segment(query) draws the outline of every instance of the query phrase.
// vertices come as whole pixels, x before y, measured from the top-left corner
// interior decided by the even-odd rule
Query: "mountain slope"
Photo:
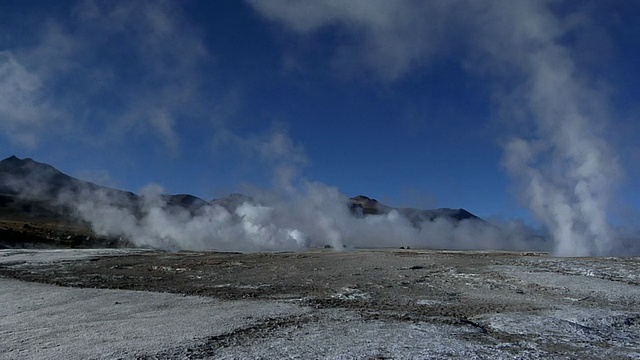
[[[21,234],[33,235],[38,226],[45,227],[35,235],[46,238],[50,232],[54,238],[60,238],[59,232],[52,231],[46,232],[48,228],[70,227],[73,238],[77,233],[89,239],[93,236],[89,224],[80,220],[87,211],[106,208],[110,211],[125,216],[122,221],[133,221],[133,226],[148,220],[151,209],[161,209],[163,213],[185,221],[190,217],[199,215],[215,206],[224,207],[233,217],[243,217],[236,210],[240,205],[246,204],[269,206],[269,204],[259,204],[255,198],[241,194],[233,194],[209,202],[189,194],[170,195],[164,194],[140,196],[133,193],[101,186],[66,175],[50,165],[38,162],[30,158],[22,159],[12,156],[0,161],[0,223],[4,224],[5,230],[13,232],[4,237],[19,238]],[[363,195],[344,200],[344,204],[355,218],[389,214],[394,211],[409,220],[414,227],[419,228],[427,222],[443,218],[454,225],[464,220],[485,223],[482,219],[463,209],[451,209],[445,208],[429,210],[389,207]],[[18,228],[6,224],[17,224]]]

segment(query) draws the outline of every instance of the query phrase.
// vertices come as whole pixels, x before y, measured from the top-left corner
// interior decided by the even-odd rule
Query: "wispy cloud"
[[[133,133],[139,136],[150,132],[163,142],[170,151],[178,151],[180,138],[176,130],[176,123],[183,120],[184,115],[202,113],[199,91],[202,70],[210,59],[210,55],[201,42],[201,38],[185,18],[179,5],[168,1],[144,2],[102,2],[87,0],[79,2],[69,14],[58,14],[42,20],[42,25],[31,29],[33,41],[3,49],[0,59],[1,76],[0,93],[4,94],[2,110],[5,114],[0,120],[5,134],[17,143],[35,146],[47,132],[53,131],[59,135],[72,133],[79,139],[86,137],[95,142],[102,143],[124,138]]]
[[[39,77],[26,70],[15,58],[12,53],[3,50],[0,54],[0,120],[0,124],[4,133],[9,134],[13,141],[32,147],[37,143],[37,134],[41,129],[43,118],[49,107],[41,95],[43,84]]]
[[[436,58],[451,50],[456,46],[450,37],[456,19],[446,15],[456,12],[458,8],[466,5],[455,1],[434,1],[430,2],[412,1],[395,1],[391,2],[382,0],[366,1],[290,1],[286,0],[266,1],[251,0],[247,1],[266,18],[276,21],[288,29],[305,36],[311,36],[321,31],[336,31],[340,33],[332,61],[333,70],[341,72],[352,72],[366,70],[385,80],[395,80],[409,72],[429,64]]]

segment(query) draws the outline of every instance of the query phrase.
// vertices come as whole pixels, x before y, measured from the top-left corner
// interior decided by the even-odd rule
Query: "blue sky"
[[[640,5],[631,1],[584,2],[540,1],[475,2],[355,1],[174,1],[135,2],[119,1],[4,1],[0,2],[0,146],[6,156],[30,157],[53,165],[67,173],[110,186],[136,191],[150,183],[160,184],[168,193],[189,193],[208,199],[253,187],[279,188],[283,169],[292,171],[294,182],[304,179],[337,187],[345,195],[365,194],[395,206],[464,208],[482,217],[523,218],[554,223],[531,213],[552,207],[559,193],[579,209],[609,205],[607,216],[615,222],[635,222],[640,208],[640,107],[637,100],[640,87],[640,26],[633,15],[640,13]],[[530,179],[540,177],[545,200],[536,201]],[[588,183],[591,201],[573,193],[580,181]],[[576,113],[575,128],[558,125]],[[568,131],[567,138],[551,139]]]

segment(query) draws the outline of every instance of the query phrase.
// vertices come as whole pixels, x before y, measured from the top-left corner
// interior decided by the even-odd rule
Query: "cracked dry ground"
[[[326,309],[344,309],[359,316],[362,321],[439,324],[467,328],[464,340],[513,350],[514,354],[533,348],[544,354],[571,354],[583,358],[596,358],[606,353],[624,358],[637,358],[639,346],[637,337],[640,332],[640,287],[640,260],[636,258],[581,258],[561,259],[538,253],[419,251],[409,250],[362,250],[347,252],[317,251],[287,253],[147,252],[137,254],[52,263],[35,267],[10,264],[0,267],[0,276],[65,286],[137,290],[207,296],[225,300],[254,299],[292,302],[313,309],[309,313],[282,318],[270,318],[255,325],[206,339],[196,347],[186,349],[182,356],[197,358],[215,355],[219,348],[244,345],[289,329],[296,329],[321,320]],[[552,323],[538,314],[548,314],[559,309],[578,309],[583,313],[607,311],[608,321],[572,320],[561,316],[563,334],[557,322]],[[518,324],[509,328],[500,316],[506,314],[519,314],[509,321],[538,321],[539,324]],[[588,344],[575,344],[573,330]],[[540,333],[533,336],[528,326],[537,326]],[[621,348],[621,352],[609,353],[610,348]]]

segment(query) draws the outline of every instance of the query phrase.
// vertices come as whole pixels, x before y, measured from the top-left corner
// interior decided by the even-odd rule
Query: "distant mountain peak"
[[[354,200],[372,200],[372,199],[364,195],[358,195],[351,198]],[[373,199],[374,201],[376,200],[374,199]]]
[[[0,161],[0,169],[6,170],[15,169],[36,169],[38,168],[51,170],[59,171],[52,166],[45,163],[41,163],[36,161],[31,158],[27,158],[21,159],[14,155],[4,159],[5,160]]]
[[[360,195],[350,198],[350,210],[358,215],[360,213],[364,215],[369,214],[379,214],[388,213],[391,209],[391,208],[378,202],[376,199],[373,199],[363,195]]]
[[[11,156],[4,159],[5,160],[0,161],[0,163],[38,163],[32,159],[27,157],[28,158],[21,159],[14,155],[11,155]]]
[[[1,161],[0,162],[0,166],[5,167],[18,167],[23,165],[29,162],[32,162],[33,160],[28,158],[24,159],[25,160],[19,158],[14,155],[11,156]]]
[[[368,204],[379,204],[379,202],[375,199],[360,194],[351,198],[352,201],[357,203]]]

